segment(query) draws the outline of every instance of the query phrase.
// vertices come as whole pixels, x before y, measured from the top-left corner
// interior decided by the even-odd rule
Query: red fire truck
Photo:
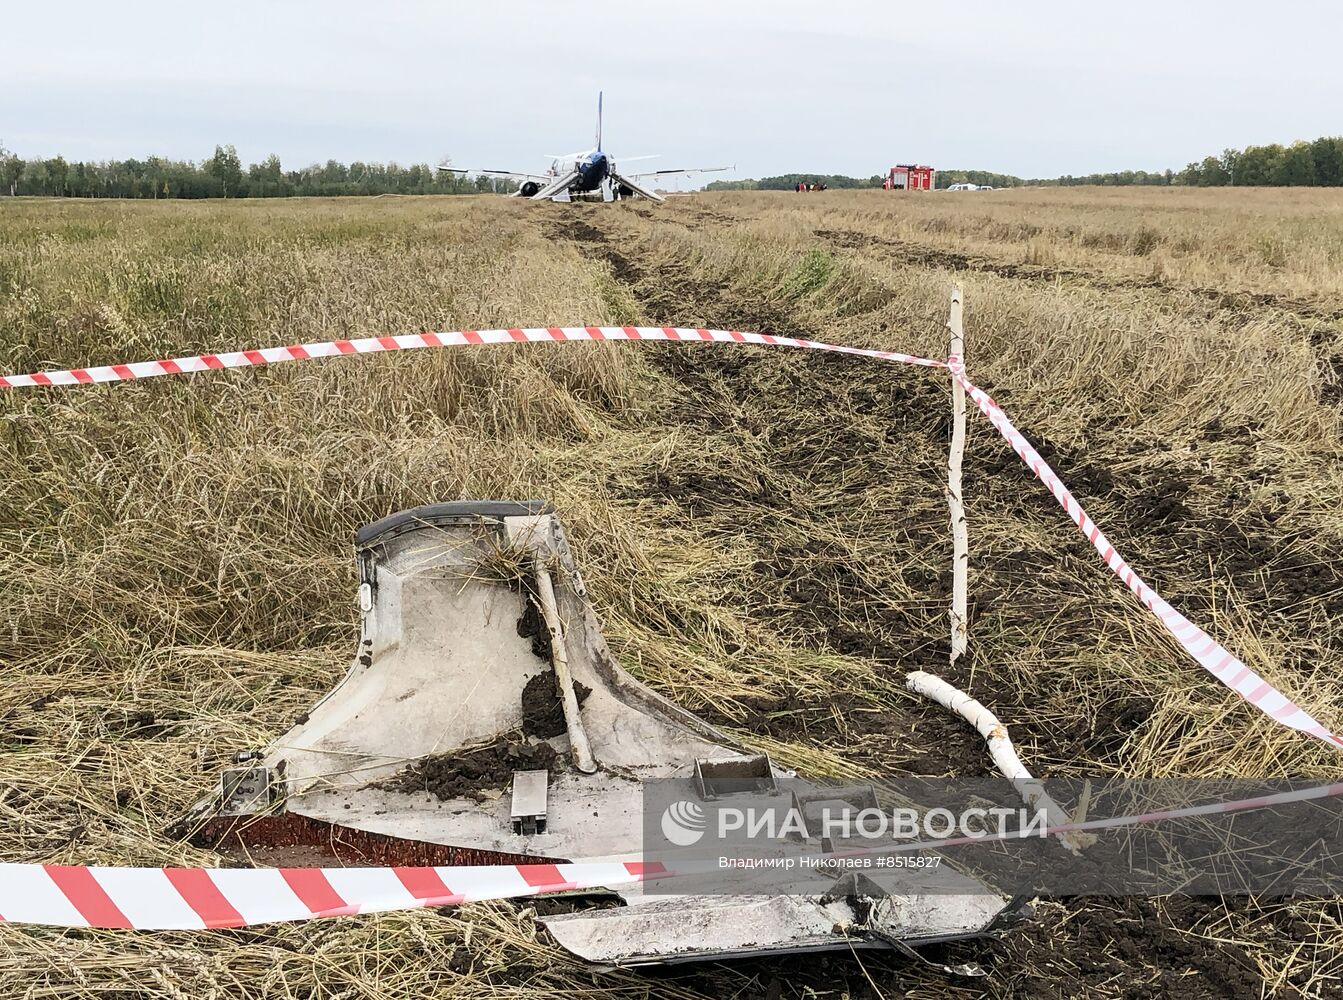
[[[891,168],[883,186],[887,190],[934,190],[934,167],[923,165],[896,165]]]

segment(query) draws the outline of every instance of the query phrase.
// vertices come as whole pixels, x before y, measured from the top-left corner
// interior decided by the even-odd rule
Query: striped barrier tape
[[[827,351],[901,363],[933,367],[946,367],[944,361],[781,336],[737,331],[666,327],[597,327],[589,326],[431,332],[333,341],[134,363],[5,376],[0,376],[0,388],[78,385],[122,381],[211,370],[251,367],[292,361],[403,350],[501,344],[570,341],[628,341],[632,340],[737,343]]]
[[[442,867],[372,868],[160,868],[0,864],[0,921],[71,927],[161,930],[241,927],[260,923],[451,905],[572,890],[628,885],[659,874],[663,867],[633,862]]]
[[[525,897],[553,892],[621,887],[643,881],[710,874],[720,869],[718,860],[700,858],[668,867],[659,862],[548,864],[461,867],[220,869],[76,866],[0,864],[0,921],[66,927],[151,930],[191,930],[240,927],[269,922],[458,905],[468,902]],[[1039,838],[1071,832],[1108,830],[1197,817],[1229,814],[1343,795],[1342,782],[1236,800],[1054,825],[1037,831]],[[835,859],[908,853],[1000,842],[1029,836],[1029,828],[840,851],[822,857]]]
[[[1278,722],[1343,748],[1343,739],[1326,728],[1167,603],[1127,565],[1068,490],[992,398],[971,382],[959,355],[943,361],[894,352],[863,349],[796,338],[730,330],[666,327],[601,327],[587,326],[434,332],[324,342],[172,359],[6,376],[0,376],[0,388],[83,385],[220,369],[250,367],[299,360],[390,351],[492,344],[585,341],[662,341],[746,344],[827,351],[926,367],[947,367],[988,418],[1063,507],[1112,570],[1198,663],[1225,685]]]
[[[456,903],[625,884],[652,877],[640,864],[599,864],[382,869],[191,869],[84,867],[0,864],[0,920],[68,926],[131,927],[163,929],[241,926],[252,923]],[[328,357],[413,349],[512,343],[638,340],[751,344],[827,351],[928,367],[946,367],[1093,544],[1105,562],[1192,657],[1221,682],[1277,722],[1343,748],[1343,742],[1161,598],[1122,559],[1068,489],[992,398],[971,382],[958,355],[945,361],[786,337],[736,331],[663,327],[553,327],[415,334],[350,340],[0,377],[0,388],[82,385]],[[1177,810],[1135,820],[1152,821],[1200,814]],[[1275,803],[1272,796],[1247,801],[1241,808],[1261,808]],[[1056,833],[1093,828],[1094,822],[1058,827]],[[1227,812],[1232,803],[1200,808]],[[1343,794],[1343,785],[1336,785],[1327,794]]]
[[[1026,438],[1012,424],[1000,406],[968,379],[962,357],[952,356],[946,362],[895,352],[877,351],[796,338],[728,330],[667,327],[601,327],[587,326],[433,332],[324,342],[134,363],[7,376],[0,376],[0,388],[83,385],[220,369],[249,367],[300,360],[401,350],[515,343],[590,341],[662,341],[746,344],[827,351],[927,367],[948,367],[977,405],[1052,494],[1100,553],[1103,560],[1199,664],[1218,680],[1276,721],[1342,748],[1343,739],[1331,732],[1167,603],[1129,567]]]
[[[1184,650],[1219,681],[1278,723],[1319,738],[1337,748],[1343,746],[1343,739],[1330,731],[1169,604],[1133,571],[1067,488],[1026,438],[1012,423],[998,404],[967,377],[962,359],[953,355],[947,363],[953,375],[1029,468],[1051,493],[1098,552],[1107,566],[1158,620]]]

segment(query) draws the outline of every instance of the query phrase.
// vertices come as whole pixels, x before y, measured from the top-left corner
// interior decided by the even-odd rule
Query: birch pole
[[[950,662],[953,666],[957,659],[966,653],[968,641],[968,533],[962,495],[962,470],[966,430],[966,402],[964,389],[953,374],[952,381],[953,423],[948,465],[947,498],[953,547],[952,602],[950,612]],[[958,286],[952,290],[948,327],[950,332],[950,355],[964,359],[964,348],[962,322],[962,292]]]
[[[563,714],[575,764],[581,772],[589,774],[596,772],[597,768],[582,721],[579,704],[568,662],[564,633],[550,574],[539,555],[534,558],[533,566],[537,587],[538,602],[549,634],[553,666]]]
[[[1074,820],[1048,794],[1042,782],[1033,776],[1020,759],[1006,729],[993,712],[965,692],[954,687],[935,675],[915,670],[906,676],[906,689],[940,704],[973,725],[985,739],[993,762],[1003,776],[1007,778],[1030,808],[1044,814],[1046,829],[1070,823]],[[1077,831],[1068,831],[1058,835],[1063,844],[1074,854],[1096,842],[1096,835]],[[1078,821],[1083,819],[1084,804],[1079,810]]]

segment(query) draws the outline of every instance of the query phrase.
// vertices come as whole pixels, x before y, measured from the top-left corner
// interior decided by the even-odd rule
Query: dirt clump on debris
[[[532,653],[544,662],[550,663],[551,652],[549,632],[535,600],[525,593],[522,599],[522,611],[517,621],[517,635],[530,640]]]
[[[522,727],[524,735],[545,739],[562,735],[567,731],[562,705],[553,671],[546,671],[530,679],[524,687],[521,696],[523,718]],[[574,689],[578,705],[582,706],[591,692],[591,688],[575,680]]]
[[[488,798],[489,791],[503,791],[511,784],[513,772],[520,770],[550,770],[558,758],[558,754],[550,744],[543,742],[534,744],[514,743],[502,738],[492,743],[453,753],[428,756],[414,763],[384,783],[382,787],[407,793],[428,792],[442,801],[465,798],[480,802]]]

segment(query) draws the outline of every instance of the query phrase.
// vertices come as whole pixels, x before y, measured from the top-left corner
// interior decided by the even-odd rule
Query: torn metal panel
[[[361,529],[356,539],[362,629],[357,654],[345,677],[295,726],[267,748],[197,812],[207,836],[239,847],[253,863],[285,863],[297,851],[329,851],[346,863],[497,863],[502,862],[639,860],[643,833],[643,781],[673,778],[703,802],[735,794],[780,795],[781,772],[768,760],[634,680],[615,662],[605,643],[561,524],[548,505],[533,501],[438,503],[399,513]],[[621,906],[539,918],[561,945],[596,962],[630,964],[914,941],[979,934],[1008,903],[966,879],[966,895],[939,893],[879,905],[834,873],[815,871],[780,896],[650,896],[640,887],[619,887]],[[835,800],[861,809],[876,801],[871,788],[832,789],[803,809]],[[964,879],[944,868],[943,879]]]

